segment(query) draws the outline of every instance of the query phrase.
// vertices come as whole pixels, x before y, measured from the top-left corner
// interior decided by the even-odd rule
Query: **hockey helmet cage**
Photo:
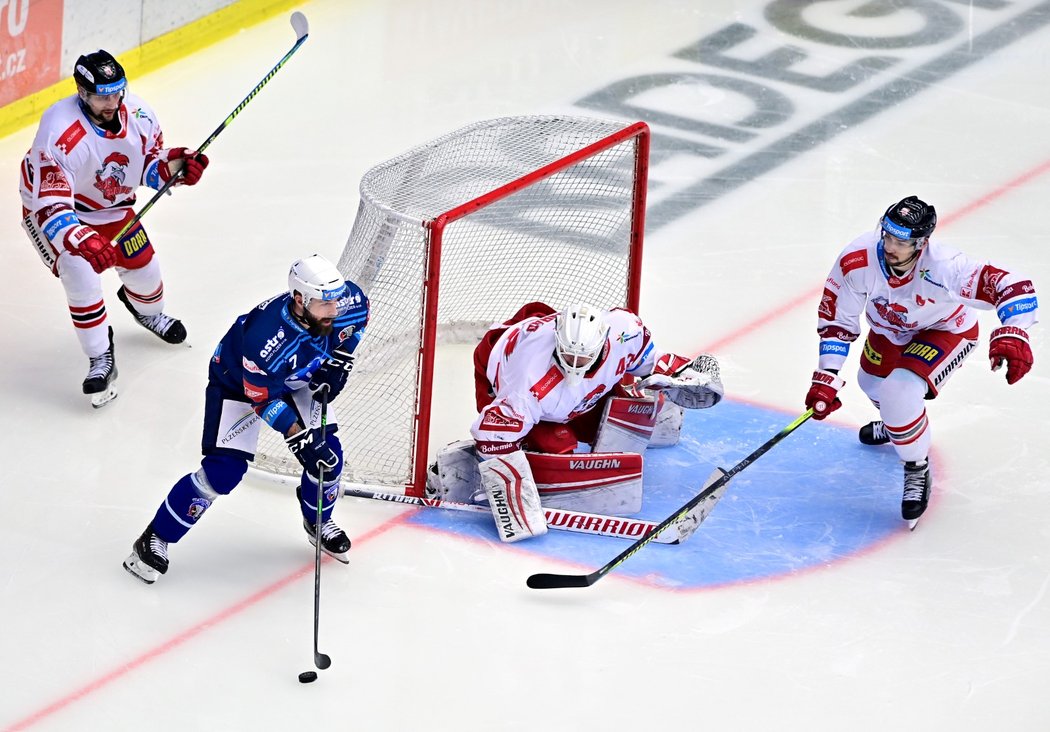
[[[108,51],[101,50],[80,56],[75,65],[73,77],[77,85],[89,93],[100,95],[114,94],[123,91],[127,85],[126,75],[122,66]]]
[[[880,223],[883,232],[901,240],[925,240],[931,235],[937,225],[937,217],[935,208],[915,196],[908,196],[887,209]]]
[[[607,343],[609,327],[605,320],[603,311],[593,306],[581,303],[567,307],[558,313],[556,319],[556,342],[555,353],[556,359],[570,384],[579,383],[588,370],[598,361]]]
[[[315,300],[328,301],[338,301],[340,315],[347,309],[347,286],[344,278],[333,264],[319,255],[315,254],[292,262],[288,277],[288,289],[291,294],[299,293],[303,299],[303,307],[308,308],[311,301]]]

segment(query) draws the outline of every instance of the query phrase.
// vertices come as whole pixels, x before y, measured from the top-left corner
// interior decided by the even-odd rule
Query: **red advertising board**
[[[60,68],[63,8],[64,0],[0,0],[0,107],[57,82],[65,75],[71,75],[71,70],[64,73]]]

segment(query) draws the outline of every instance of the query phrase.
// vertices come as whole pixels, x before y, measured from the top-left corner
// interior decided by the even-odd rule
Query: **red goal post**
[[[371,314],[348,384],[333,409],[345,455],[344,482],[422,497],[430,448],[435,352],[445,343],[475,344],[490,325],[504,320],[525,303],[539,299],[556,307],[579,301],[638,310],[650,131],[646,124],[563,116],[526,116],[478,122],[417,147],[369,170],[361,180],[359,211],[338,265],[344,276],[360,285],[370,300]],[[301,470],[278,435],[263,431],[255,467],[280,475],[297,476]],[[473,370],[472,362],[466,357],[461,369]],[[466,436],[468,423],[456,437]]]

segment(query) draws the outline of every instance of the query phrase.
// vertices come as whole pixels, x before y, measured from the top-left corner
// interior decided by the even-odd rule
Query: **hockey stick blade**
[[[296,32],[298,41],[300,41],[306,38],[309,34],[309,24],[305,15],[299,11],[294,11],[290,18],[290,22],[294,31]]]
[[[586,587],[592,585],[643,548],[668,527],[685,516],[703,501],[718,491],[735,475],[740,472],[807,421],[814,414],[811,409],[801,415],[715,481],[616,557],[601,568],[587,575],[535,574],[527,578],[527,586],[534,589],[544,589]]]

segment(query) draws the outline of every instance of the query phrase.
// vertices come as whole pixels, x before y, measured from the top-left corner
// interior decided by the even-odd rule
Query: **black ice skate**
[[[153,532],[151,524],[133,545],[133,551],[123,563],[124,568],[134,576],[148,584],[154,583],[161,575],[166,573],[169,564],[168,557],[168,544]]]
[[[116,398],[117,392],[114,383],[118,373],[115,363],[112,326],[108,329],[109,347],[103,354],[95,357],[90,357],[89,371],[82,385],[83,393],[90,395],[93,408],[99,408]]]
[[[162,313],[154,315],[143,315],[137,312],[126,294],[126,288],[122,285],[117,294],[119,299],[142,326],[159,337],[166,342],[172,344],[179,344],[185,341],[187,334],[186,329],[180,321]]]
[[[866,445],[884,445],[890,443],[890,438],[882,421],[873,421],[860,428],[859,435],[859,441]]]
[[[928,461],[924,460],[904,463],[904,488],[901,508],[903,517],[909,524],[909,528],[913,529],[926,509],[929,501],[932,484]]]
[[[330,518],[321,525],[321,547],[323,551],[344,564],[349,564],[347,554],[351,547],[351,542],[346,533]],[[311,545],[316,546],[316,525],[304,518],[304,529],[308,535]]]

